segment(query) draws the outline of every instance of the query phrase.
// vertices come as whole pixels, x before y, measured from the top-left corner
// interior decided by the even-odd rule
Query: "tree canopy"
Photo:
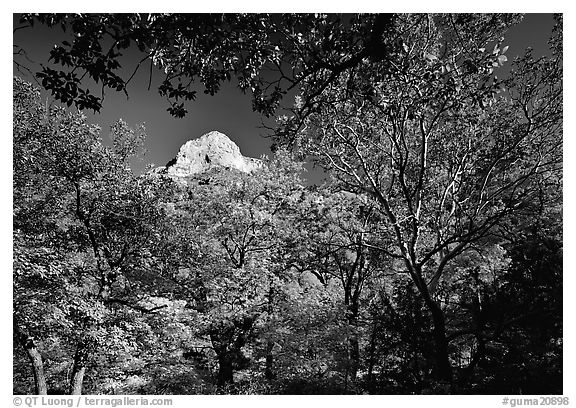
[[[252,93],[254,110],[269,116],[273,114],[282,98],[287,92],[307,86],[299,113],[304,114],[318,107],[327,86],[338,82],[349,73],[358,71],[367,62],[378,65],[381,73],[390,68],[390,64],[404,49],[402,38],[413,22],[405,22],[403,15],[371,14],[363,15],[315,14],[37,14],[24,14],[20,21],[31,25],[39,23],[52,27],[60,27],[72,37],[50,50],[50,61],[62,68],[56,69],[45,66],[37,74],[43,86],[59,101],[83,109],[99,110],[102,98],[92,94],[82,81],[85,77],[105,89],[127,92],[129,84],[137,71],[146,68],[163,78],[157,91],[168,100],[170,113],[180,118],[186,114],[185,101],[193,100],[198,90],[196,84],[201,83],[204,92],[212,95],[219,90],[223,82],[235,78],[240,89]],[[413,18],[420,20],[441,20],[447,35],[458,35],[460,39],[481,35],[475,42],[497,40],[496,35],[519,19],[516,15],[488,15],[484,17],[432,16],[419,15]],[[129,48],[137,49],[142,58],[122,77],[122,58]],[[472,65],[482,62],[469,60]]]
[[[252,92],[254,110],[273,116],[285,94],[296,91],[295,105],[276,118],[274,154],[250,174],[222,167],[182,179],[151,172],[137,175],[130,168],[130,158],[142,153],[146,128],[118,121],[110,128],[111,144],[102,143],[98,126],[88,124],[82,112],[42,102],[38,88],[14,77],[14,380],[15,393],[249,393],[272,394],[331,393],[562,393],[562,61],[562,17],[557,15],[548,55],[536,57],[531,50],[508,62],[503,35],[521,16],[485,14],[315,15],[41,15],[24,15],[23,20],[72,30],[74,41],[56,46],[50,56],[63,70],[44,69],[38,74],[44,87],[68,107],[97,110],[101,101],[86,91],[83,75],[105,87],[127,92],[130,79],[118,76],[123,51],[134,45],[144,58],[135,68],[158,67],[164,79],[158,91],[169,100],[172,115],[185,114],[184,100],[194,99],[197,81],[211,94],[233,76],[242,90]],[[326,169],[328,180],[322,185],[308,185],[302,177],[303,157]],[[504,63],[511,66],[506,79],[496,76]]]

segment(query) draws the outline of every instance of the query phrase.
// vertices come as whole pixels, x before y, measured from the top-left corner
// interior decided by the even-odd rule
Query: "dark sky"
[[[184,119],[173,118],[166,110],[168,102],[159,96],[153,83],[150,91],[146,90],[148,79],[147,69],[143,69],[136,76],[128,89],[129,99],[123,93],[107,90],[101,113],[93,115],[87,112],[90,122],[101,124],[103,140],[107,140],[109,126],[120,117],[131,125],[145,122],[148,137],[146,143],[148,152],[143,163],[135,166],[136,171],[142,169],[149,163],[163,165],[176,155],[180,146],[187,141],[199,137],[210,130],[217,130],[226,134],[238,145],[245,156],[257,157],[270,153],[270,141],[262,137],[267,131],[258,128],[261,124],[261,116],[252,112],[250,95],[243,95],[232,82],[225,84],[219,93],[214,96],[204,95],[200,89],[197,99],[187,105],[188,113]],[[510,60],[522,52],[526,47],[531,46],[538,55],[546,52],[548,39],[553,25],[553,20],[551,14],[528,14],[520,25],[512,28],[507,34],[503,45],[509,45],[507,55]],[[14,34],[13,42],[26,50],[29,58],[35,62],[46,62],[50,48],[64,40],[66,36],[60,28],[48,28],[38,25],[33,28],[18,29]],[[134,67],[138,57],[135,53],[126,56],[122,65]],[[14,68],[14,74],[32,82],[32,75],[18,72]],[[14,27],[19,27],[18,15],[14,15]],[[27,61],[28,66],[33,67],[33,64]]]

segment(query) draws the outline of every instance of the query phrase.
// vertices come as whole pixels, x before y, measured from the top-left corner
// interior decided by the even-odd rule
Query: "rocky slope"
[[[197,174],[203,173],[215,167],[222,167],[248,173],[261,168],[263,164],[261,160],[247,157],[242,155],[238,146],[223,133],[216,131],[211,131],[197,139],[191,140],[184,144],[180,149],[176,157],[166,165],[155,169],[154,172],[168,175],[175,178],[186,177]]]

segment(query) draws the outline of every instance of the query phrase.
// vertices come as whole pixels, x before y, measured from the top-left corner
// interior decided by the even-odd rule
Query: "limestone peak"
[[[185,177],[205,172],[214,167],[221,167],[233,169],[244,172],[249,173],[256,170],[262,166],[261,160],[256,159],[243,156],[240,151],[239,147],[226,135],[218,131],[211,131],[196,139],[190,140],[182,145],[175,159],[171,161],[163,168],[156,169],[156,172],[162,172],[174,177]]]

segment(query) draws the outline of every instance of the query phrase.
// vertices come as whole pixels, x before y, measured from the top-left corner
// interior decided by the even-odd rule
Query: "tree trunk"
[[[274,380],[276,377],[273,366],[274,364],[274,359],[272,351],[273,350],[274,342],[268,340],[266,352],[265,371],[265,375],[266,379],[270,380]]]
[[[210,338],[218,359],[217,385],[221,386],[233,383],[233,353],[230,352],[229,348],[231,344],[234,331],[234,327],[215,328],[210,333]]]
[[[351,380],[356,380],[359,366],[359,345],[358,338],[354,335],[350,340],[349,350],[350,360],[351,365],[350,366],[351,370],[350,375]]]
[[[219,369],[217,379],[217,385],[221,386],[233,383],[233,361],[232,357],[229,353],[225,353],[219,356],[218,355]]]
[[[230,384],[233,383],[233,370],[235,364],[243,364],[243,356],[241,350],[246,343],[248,334],[256,320],[257,314],[232,321],[223,322],[219,325],[212,328],[209,333],[212,345],[218,358],[219,368],[217,379],[218,385]]]
[[[81,395],[82,393],[83,381],[86,368],[84,367],[79,367],[78,369],[74,369],[70,385],[70,395]]]
[[[435,345],[435,361],[433,373],[438,380],[445,381],[451,383],[452,381],[452,368],[449,359],[448,344],[448,340],[446,336],[446,329],[444,315],[439,305],[435,302],[431,300],[427,303],[431,312],[433,321],[433,334]]]
[[[359,366],[360,354],[358,336],[357,330],[359,309],[358,298],[357,294],[353,295],[346,292],[345,297],[345,301],[348,312],[348,323],[352,333],[349,339],[348,352],[350,375],[352,381],[356,380]]]
[[[74,362],[71,379],[69,387],[69,395],[81,395],[82,393],[83,382],[86,369],[87,352],[84,346],[80,344],[78,347],[74,357]]]
[[[35,387],[35,393],[38,395],[47,395],[47,386],[42,357],[36,346],[34,339],[22,331],[20,329],[14,321],[13,326],[18,342],[24,349],[31,363]]]
[[[266,347],[265,375],[266,380],[275,380],[276,376],[273,365],[274,365],[274,359],[273,352],[274,342],[268,339]],[[275,289],[272,283],[269,288],[268,300],[267,309],[269,316],[273,316],[274,312],[274,305]]]
[[[369,390],[372,390],[374,383],[373,373],[376,360],[376,352],[377,330],[378,326],[377,323],[376,316],[373,317],[374,320],[372,328],[372,331],[370,339],[368,362],[368,368],[367,381]]]
[[[475,368],[483,357],[485,353],[485,341],[477,334],[477,349],[470,363],[464,370],[460,379],[460,385],[462,386],[469,382],[472,377],[474,373]]]
[[[446,327],[444,314],[440,306],[436,301],[432,299],[428,286],[422,278],[422,268],[412,265],[412,277],[424,301],[432,316],[433,326],[434,351],[433,374],[436,380],[447,382],[451,385],[453,380],[452,369],[449,358],[448,345],[448,340],[446,334]]]
[[[36,347],[31,347],[27,349],[28,355],[32,364],[34,378],[35,384],[35,393],[38,395],[47,395],[47,388],[46,379],[44,371],[42,358]]]

